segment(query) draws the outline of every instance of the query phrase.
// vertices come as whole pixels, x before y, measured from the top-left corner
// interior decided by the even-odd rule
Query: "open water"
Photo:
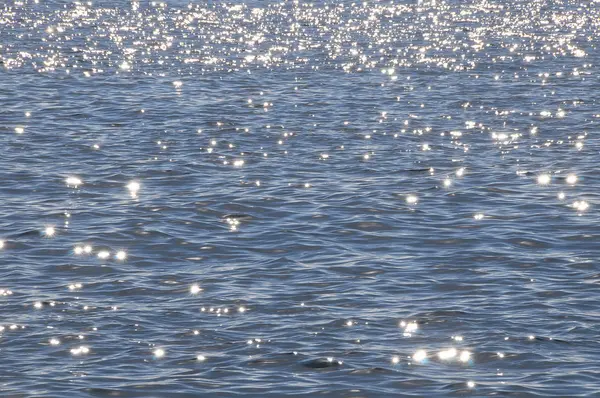
[[[366,397],[509,396],[600,396],[600,177],[599,172],[600,2],[567,0],[369,1],[93,1],[7,0],[0,8],[0,396],[101,397],[285,396]]]

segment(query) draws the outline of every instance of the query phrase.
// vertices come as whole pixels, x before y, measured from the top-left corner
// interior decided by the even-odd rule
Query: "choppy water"
[[[365,396],[597,396],[600,392],[599,207],[600,197],[598,122],[600,1],[497,1],[242,2],[10,1],[0,7],[0,325],[0,393],[4,396],[280,396],[284,395]]]

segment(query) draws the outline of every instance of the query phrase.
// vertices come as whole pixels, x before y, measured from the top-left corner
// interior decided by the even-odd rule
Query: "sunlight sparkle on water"
[[[128,189],[132,197],[136,197],[138,192],[139,191],[141,186],[140,185],[139,183],[135,181],[131,181],[127,186]]]
[[[83,183],[81,179],[77,177],[71,176],[66,179],[66,185],[69,186],[73,186],[76,188]]]
[[[575,377],[594,367],[591,331],[579,329],[582,344],[575,361],[559,361],[568,348],[526,335],[527,327],[556,329],[553,315],[590,296],[586,288],[570,292],[593,256],[597,182],[592,171],[599,149],[592,133],[600,120],[594,89],[599,80],[600,0],[518,1],[301,1],[257,2],[38,0],[5,0],[0,7],[0,69],[6,70],[5,143],[5,209],[0,239],[0,257],[7,261],[5,280],[15,291],[0,289],[0,297],[11,314],[4,322],[26,322],[31,332],[18,336],[21,326],[5,323],[0,341],[8,365],[35,371],[11,387],[33,390],[38,377],[50,395],[70,380],[78,391],[115,386],[105,365],[129,380],[149,368],[158,394],[168,384],[194,396],[186,368],[236,396],[253,389],[258,379],[314,376],[312,365],[331,367],[342,354],[352,361],[349,371],[317,375],[330,381],[329,390],[369,396],[401,395],[402,380],[386,386],[374,379],[419,379],[408,390],[418,396],[525,394],[536,381],[547,391],[575,391],[561,384],[565,369]],[[529,244],[550,241],[558,256],[566,253],[579,273],[552,279],[552,267],[506,270],[505,264],[537,263],[549,251]],[[533,327],[518,313],[522,289],[538,297],[551,283],[559,298],[561,291],[574,300],[545,300],[551,311],[532,311]],[[498,287],[504,292],[502,304],[476,318],[455,310],[489,303]],[[273,395],[310,392],[314,382],[272,384]],[[472,287],[490,278],[499,285],[460,292],[462,284]],[[558,362],[540,382],[540,371],[553,355]],[[237,380],[221,369],[260,374]],[[375,374],[381,365],[400,372],[393,377]],[[593,324],[593,311],[579,311],[576,317]],[[578,392],[594,395],[584,377]],[[481,272],[460,265],[480,260]],[[390,237],[402,237],[405,245],[385,244]],[[485,256],[485,248],[501,253],[500,260]],[[352,389],[344,381],[359,367]],[[296,349],[287,359],[270,355]],[[387,344],[374,344],[380,336],[391,336]],[[371,290],[377,278],[390,282]],[[505,371],[507,386],[495,375]],[[93,326],[109,328],[93,334]]]
[[[79,346],[79,347],[71,349],[70,351],[72,355],[77,356],[81,355],[88,354],[90,350],[89,349],[87,346]]]
[[[406,198],[406,200],[407,204],[412,205],[413,205],[417,204],[418,200],[418,197],[414,195],[408,195]]]
[[[408,322],[404,328],[404,333],[413,333],[417,331],[418,329],[418,324],[415,322]]]
[[[471,353],[467,351],[462,351],[459,357],[459,360],[462,362],[468,362],[471,358]]]
[[[226,221],[230,226],[230,231],[234,231],[233,232],[237,231],[238,228],[240,224],[240,220],[236,218],[234,218],[228,217],[227,219],[226,217]]]
[[[109,258],[110,254],[110,252],[105,250],[101,250],[103,251],[98,252],[97,257],[101,259],[105,259]]]
[[[190,288],[190,292],[192,295],[196,295],[202,291],[202,290],[198,284],[193,284]]]
[[[449,348],[451,349],[444,350],[439,352],[438,355],[439,359],[442,360],[449,360],[455,358],[458,353],[459,352],[455,349],[457,348]]]
[[[427,359],[427,355],[426,351],[421,349],[422,350],[418,350],[412,355],[412,359],[417,362],[422,362],[426,360]]]
[[[580,212],[582,212],[588,210],[589,206],[588,202],[581,200],[583,201],[577,201],[573,202],[573,208],[574,208]]]
[[[542,174],[537,177],[537,183],[540,185],[546,185],[550,184],[551,180],[551,176],[548,174]]]

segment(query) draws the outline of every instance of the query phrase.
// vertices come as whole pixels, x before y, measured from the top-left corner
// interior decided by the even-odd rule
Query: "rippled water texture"
[[[598,396],[600,392],[599,215],[600,195],[598,123],[600,1],[314,1],[181,2],[11,0],[0,6],[0,392],[1,396],[96,397],[261,396],[305,395],[361,397],[400,396]]]

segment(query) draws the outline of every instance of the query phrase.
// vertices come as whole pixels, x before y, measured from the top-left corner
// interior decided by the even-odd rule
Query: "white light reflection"
[[[135,181],[131,181],[127,186],[128,191],[129,189],[130,194],[133,198],[137,197],[137,194],[141,187],[139,183]]]
[[[438,355],[439,359],[442,360],[449,360],[454,358],[457,356],[458,352],[456,349],[457,348],[449,348],[451,349],[444,350],[439,352]]]
[[[81,185],[83,184],[83,182],[80,178],[72,176],[70,177],[68,177],[65,181],[67,186],[72,186],[76,188]]]
[[[415,322],[409,322],[411,323],[407,323],[404,329],[404,333],[413,333],[417,331],[418,329],[418,324]]]
[[[462,351],[459,357],[459,360],[462,362],[469,362],[469,361],[471,358],[471,353],[467,351]]]
[[[566,182],[571,185],[577,184],[576,183],[578,179],[576,175],[574,174],[569,174],[566,178]]]
[[[81,347],[74,348],[70,350],[71,354],[75,356],[84,355],[84,354],[88,354],[90,350],[89,349],[87,346],[79,346]]]
[[[110,252],[105,250],[101,250],[103,251],[98,252],[97,257],[101,259],[105,259],[109,258],[110,254]]]
[[[190,288],[190,294],[195,295],[199,294],[202,290],[198,284],[193,284]]]
[[[551,176],[548,174],[542,174],[537,177],[537,183],[540,185],[546,185],[550,184],[551,180]]]
[[[580,212],[583,212],[589,209],[589,205],[588,202],[581,200],[583,201],[577,201],[573,202],[573,208]]]
[[[415,361],[420,363],[425,361],[427,359],[427,355],[426,351],[421,349],[422,350],[418,350],[412,355],[412,359]]]

